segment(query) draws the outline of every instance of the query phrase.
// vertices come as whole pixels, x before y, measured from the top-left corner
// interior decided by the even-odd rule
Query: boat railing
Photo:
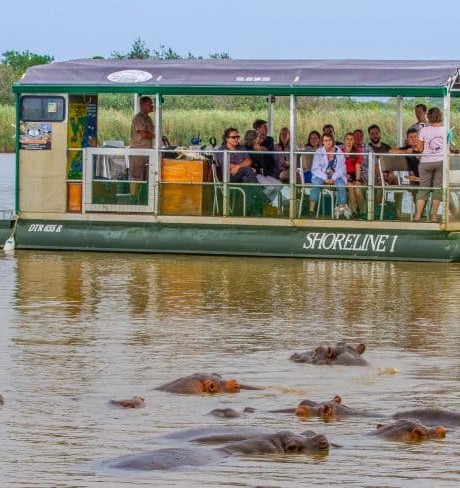
[[[289,181],[282,182],[273,178],[265,178],[264,174],[258,175],[258,183],[235,182],[231,176],[230,161],[231,151],[219,151],[212,147],[200,148],[165,148],[158,150],[104,147],[84,149],[83,194],[83,212],[140,213],[159,215],[198,216],[234,216],[249,217],[253,216],[290,219],[305,219],[312,216],[308,211],[308,201],[312,185],[308,177],[314,153],[297,148],[293,151],[271,151],[257,152],[257,156],[272,155],[276,161],[283,157],[289,170]],[[396,202],[390,187],[385,189],[386,208],[394,211],[397,203],[401,208],[396,212],[384,214],[381,208],[383,187],[378,177],[378,153],[362,153],[364,170],[368,172],[365,181],[359,186],[364,194],[366,206],[365,219],[370,220],[388,220],[410,218],[414,211],[415,192],[420,188],[402,172],[398,176],[399,185],[408,191],[401,202]],[[450,160],[449,182],[444,186],[443,203],[450,201],[446,213],[441,206],[440,218],[458,219],[460,200],[460,155],[451,155]],[[329,208],[331,194],[320,192],[325,196],[318,217],[326,219],[336,218]],[[144,160],[146,170],[143,178],[132,178],[132,166]],[[392,154],[391,156],[405,158],[405,154]],[[322,189],[335,191],[325,184]],[[256,151],[240,151],[252,155]],[[289,163],[293,154],[294,166]]]

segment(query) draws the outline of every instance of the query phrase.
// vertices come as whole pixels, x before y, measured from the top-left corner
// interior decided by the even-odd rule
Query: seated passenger
[[[419,170],[420,156],[414,156],[414,154],[420,154],[423,152],[418,149],[418,132],[417,128],[409,128],[406,133],[406,138],[405,145],[401,147],[397,148],[392,148],[389,153],[396,154],[407,154],[406,159],[408,165],[409,171],[409,180],[411,184],[417,185],[419,182]]]
[[[290,168],[289,154],[286,153],[290,151],[290,130],[286,127],[284,127],[280,130],[278,143],[274,145],[274,150],[284,154],[276,154],[275,157],[279,174],[279,179],[284,183],[289,183],[290,179],[290,173],[289,166]]]
[[[274,151],[274,142],[273,137],[267,135],[268,133],[268,128],[267,121],[260,119],[256,119],[253,124],[253,128],[256,132],[257,136],[254,142],[254,146],[255,150],[266,151]],[[260,159],[260,163],[258,169],[256,167],[257,173],[267,176],[278,178],[279,172],[275,162],[275,158],[273,154],[265,154]]]
[[[323,134],[322,139],[322,146],[314,153],[312,168],[312,185],[321,185],[334,186],[337,190],[337,205],[335,211],[336,218],[344,217],[350,219],[351,212],[347,205],[346,190],[346,171],[345,158],[340,148],[336,146],[333,136],[328,134]],[[316,204],[319,198],[320,189],[318,186],[314,186],[311,191],[310,198],[310,215],[314,214]]]
[[[264,185],[264,192],[271,201],[273,206],[277,207],[280,192],[286,204],[290,197],[289,188],[285,187],[281,188],[279,186],[282,182],[278,178],[268,175],[263,172],[263,168],[265,163],[264,159],[267,155],[262,153],[268,149],[258,143],[258,136],[256,130],[246,130],[244,138],[244,147],[250,154],[256,174],[258,183]]]
[[[355,147],[361,150],[362,155],[361,170],[360,175],[363,185],[367,185],[369,180],[368,179],[369,155],[373,150],[370,145],[364,143],[364,131],[358,128],[354,130],[353,134],[354,136],[354,143]]]
[[[348,196],[351,210],[354,216],[365,213],[365,205],[363,192],[361,186],[362,182],[361,177],[361,167],[362,161],[361,150],[355,146],[353,133],[349,132],[345,134],[344,143],[341,148],[345,156],[345,161],[347,173]]]
[[[323,134],[333,135],[332,136],[334,137],[335,140],[335,129],[333,125],[329,123],[328,123],[323,126]],[[343,142],[337,141],[336,140],[336,145],[340,146],[342,143]]]
[[[252,166],[252,160],[245,150],[244,146],[240,145],[240,137],[236,128],[229,127],[224,131],[222,145],[217,149],[220,151],[230,151],[229,158],[230,183],[243,183],[258,184],[258,181],[255,170]],[[256,200],[261,200],[261,196],[259,191],[253,187],[245,188],[247,196],[247,211],[248,215],[255,215],[260,213],[264,205]],[[217,160],[221,170],[223,169],[224,154],[221,152],[217,152]]]
[[[305,154],[301,156],[301,166],[303,173],[303,179],[304,183],[311,183],[311,179],[312,177],[311,172],[311,168],[313,157],[313,153],[320,147],[321,143],[321,136],[319,132],[313,129],[308,136],[306,145],[304,150],[311,154]]]

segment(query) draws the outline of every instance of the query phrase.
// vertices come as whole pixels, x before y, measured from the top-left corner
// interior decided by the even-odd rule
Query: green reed
[[[211,137],[215,137],[219,146],[221,144],[223,131],[228,127],[237,127],[242,137],[245,131],[252,128],[252,122],[257,118],[267,119],[266,110],[252,111],[215,109],[211,110],[189,109],[163,109],[163,131],[173,145],[189,145],[192,137],[200,137],[204,144],[208,144]],[[336,139],[342,140],[345,133],[360,127],[366,132],[368,126],[376,122],[381,127],[384,141],[392,145],[396,145],[396,114],[393,108],[376,107],[365,107],[357,105],[357,107],[322,109],[299,109],[297,113],[297,145],[304,145],[311,129],[320,131],[325,123],[332,123],[336,130]],[[105,140],[122,140],[129,145],[132,111],[100,108],[98,118],[98,139],[99,145]],[[14,152],[14,107],[0,105],[0,152]],[[275,112],[274,126],[275,140],[282,126],[289,126],[289,112],[286,106],[278,106]],[[408,108],[403,112],[403,128],[407,127],[415,121],[413,110]],[[460,129],[460,112],[454,109],[451,115],[451,126]]]

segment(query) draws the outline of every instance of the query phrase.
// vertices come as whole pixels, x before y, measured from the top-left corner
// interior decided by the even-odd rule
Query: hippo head
[[[329,443],[327,439],[324,435],[311,432],[311,435],[306,436],[302,435],[295,435],[291,436],[286,440],[284,449],[286,453],[299,453],[315,451],[323,451],[329,449]]]
[[[335,356],[333,350],[330,346],[326,346],[320,345],[313,351],[312,356],[312,363],[317,364],[330,364],[333,360]]]
[[[402,441],[417,442],[430,439],[441,439],[445,437],[447,430],[441,425],[432,427],[428,427],[420,423],[419,421],[411,419],[401,419],[389,425],[378,424],[375,432],[377,435],[381,435],[389,439]]]

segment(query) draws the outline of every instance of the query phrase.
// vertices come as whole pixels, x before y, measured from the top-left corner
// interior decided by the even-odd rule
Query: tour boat
[[[459,61],[312,60],[235,60],[225,59],[193,60],[118,60],[82,59],[30,67],[13,88],[16,101],[16,181],[14,218],[0,221],[0,241],[6,248],[27,249],[254,256],[460,262],[459,157],[449,152],[451,98],[459,96]],[[367,209],[366,219],[338,219],[333,211],[334,189],[322,188],[317,216],[308,214],[306,206],[312,184],[299,182],[297,175],[312,156],[301,149],[296,139],[297,98],[312,97],[396,97],[395,117],[398,143],[403,143],[402,106],[404,98],[427,97],[437,99],[444,116],[443,199],[438,223],[412,221],[414,187],[404,186],[380,188],[375,184],[374,171],[369,171],[369,183],[363,188]],[[266,96],[268,126],[272,133],[276,101],[282,97],[289,98],[289,128],[292,136],[288,153],[290,163],[290,182],[280,185],[261,185],[257,188],[231,182],[228,150],[222,153],[222,164],[217,167],[217,145],[201,147],[199,142],[187,148],[162,148],[162,109],[168,98],[181,95],[208,96]],[[133,108],[141,95],[150,95],[154,101],[155,144],[152,149],[129,148],[119,141],[102,141],[98,133],[99,98],[106,93],[133,94]],[[399,191],[404,192],[405,214],[399,219],[386,215],[384,209]],[[130,160],[142,156],[148,159],[145,181],[132,180],[130,174]],[[267,199],[256,216],[247,212],[248,200],[255,194]],[[371,169],[381,164],[378,154],[370,153],[368,157]]]

